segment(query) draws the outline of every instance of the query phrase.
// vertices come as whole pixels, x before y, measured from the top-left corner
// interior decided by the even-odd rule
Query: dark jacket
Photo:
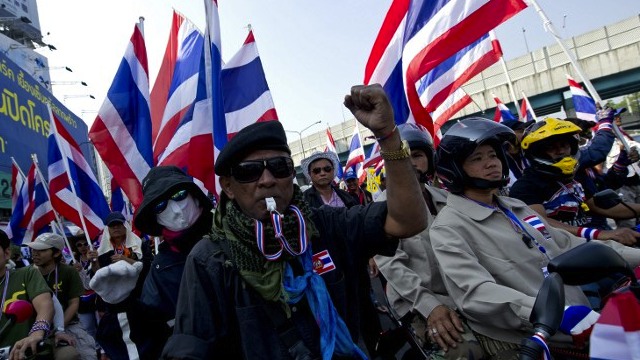
[[[174,333],[163,350],[163,358],[198,359],[218,358],[223,359],[291,359],[287,349],[282,343],[269,314],[274,311],[273,304],[265,301],[249,285],[244,283],[237,270],[224,254],[224,250],[220,243],[204,239],[198,243],[188,257],[179,296]],[[321,275],[329,291],[332,301],[354,339],[358,338],[359,318],[359,302],[357,298],[358,280],[358,258],[368,259],[375,254],[393,255],[398,243],[386,237],[383,227],[386,214],[386,201],[349,209],[324,206],[314,210],[312,220],[321,235],[311,245],[312,254],[317,254],[326,250],[335,266],[335,270],[327,271]],[[293,323],[301,339],[310,350],[317,355],[320,349],[318,328],[305,300],[291,306]],[[295,262],[291,262],[293,268],[299,267]]]
[[[314,208],[318,208],[324,205],[324,203],[319,192],[315,189],[316,188],[312,186],[304,191],[303,195],[305,200],[310,206]],[[349,208],[355,205],[358,205],[358,201],[353,198],[349,193],[332,185],[333,190],[337,193],[338,197],[342,200],[345,205],[345,207]]]

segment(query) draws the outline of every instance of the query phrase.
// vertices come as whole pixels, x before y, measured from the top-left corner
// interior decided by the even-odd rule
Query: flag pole
[[[30,155],[35,166],[36,176],[39,176],[40,181],[43,185],[46,195],[50,203],[50,197],[48,188],[48,184],[45,180],[39,168],[39,164],[37,154],[33,153]],[[59,232],[61,230],[61,235],[64,240],[66,245],[72,254],[72,248],[66,236],[64,231],[64,227],[59,215],[55,209],[52,209],[56,220],[55,222],[51,222],[57,224]],[[72,256],[74,262],[77,260]]]
[[[586,75],[577,61],[575,57],[568,49],[558,34],[553,24],[535,0],[527,0],[533,5],[543,22],[543,26],[554,38],[563,51],[567,56],[573,67],[580,78],[585,85],[589,93],[596,103],[597,107],[602,107],[602,100],[590,80]],[[627,152],[631,151],[629,145],[617,125],[613,121],[612,125],[615,135],[621,142]]]
[[[90,250],[92,251],[94,250],[92,242],[89,236],[88,231],[86,226],[81,204],[75,188],[73,178],[72,180],[68,162],[68,158],[63,156],[63,162],[71,190],[75,198],[76,206],[76,211],[78,212],[83,230]],[[57,130],[54,117],[51,108],[49,104],[47,104],[48,109],[52,127],[56,129],[56,134],[54,134],[54,139],[58,147],[62,152],[62,148],[58,138]]]
[[[26,177],[25,175],[17,163],[14,157],[12,155],[11,157],[12,163],[15,165],[23,179],[26,179]]]
[[[522,116],[514,89],[513,83],[510,77],[508,69],[502,53],[499,54],[499,60],[502,66],[503,71],[507,80],[508,87],[511,98],[514,103],[518,116],[521,120]],[[493,30],[489,32],[491,38],[495,38],[497,41],[497,38]]]

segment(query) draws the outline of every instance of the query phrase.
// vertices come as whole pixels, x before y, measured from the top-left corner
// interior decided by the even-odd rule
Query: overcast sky
[[[351,118],[341,102],[351,85],[362,83],[365,63],[391,0],[337,0],[319,1],[297,0],[219,0],[223,60],[228,60],[239,49],[247,34],[246,25],[251,23],[266,75],[278,114],[286,129],[300,130],[318,120],[333,125]],[[151,85],[155,78],[166,46],[174,8],[195,23],[200,29],[204,29],[203,0],[121,0],[99,1],[75,0],[37,0],[40,22],[45,42],[52,44],[59,50],[39,49],[39,53],[48,57],[50,66],[69,66],[74,73],[52,69],[51,78],[58,81],[79,80],[87,82],[89,87],[70,85],[54,85],[54,95],[62,101],[64,95],[92,94],[97,99],[73,98],[66,100],[66,106],[91,125],[112,81],[139,16],[143,16]],[[540,5],[564,38],[577,35],[632,16],[640,16],[640,0],[537,0]],[[529,49],[533,50],[555,42],[551,35],[544,32],[540,17],[531,6],[496,30],[507,60],[526,53],[525,36]],[[320,124],[311,129],[304,135],[323,129]]]

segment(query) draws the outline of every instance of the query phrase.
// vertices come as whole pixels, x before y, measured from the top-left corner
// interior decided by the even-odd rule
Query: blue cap
[[[351,179],[356,179],[358,178],[355,171],[352,169],[350,169],[346,171],[343,178],[344,178],[345,181]]]
[[[111,226],[116,223],[125,223],[126,220],[123,214],[119,212],[111,212],[105,219],[104,224],[107,226]]]

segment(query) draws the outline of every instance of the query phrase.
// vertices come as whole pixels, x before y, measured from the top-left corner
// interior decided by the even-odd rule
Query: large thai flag
[[[238,52],[225,64],[221,74],[222,92],[224,96],[224,106],[227,134],[229,139],[244,127],[256,122],[278,120],[278,118],[261,62],[253,32],[249,31],[247,38]]]
[[[569,83],[569,87],[571,92],[577,118],[590,121],[596,121],[596,106],[595,102],[588,94],[572,77],[567,74],[567,78]]]
[[[621,293],[614,293],[608,300],[597,322],[593,328],[590,339],[590,357],[594,360],[636,360],[640,359],[640,306],[632,292],[629,291]]]
[[[345,167],[345,173],[350,169],[354,170],[359,179],[363,179],[366,175],[362,166],[365,159],[364,149],[363,148],[358,125],[356,121],[353,134],[350,141],[349,153],[347,161]]]
[[[442,103],[441,103],[431,115],[434,120],[434,129],[435,133],[434,140],[434,146],[437,147],[442,136],[441,127],[457,113],[472,102],[471,98],[462,88],[458,88]]]
[[[324,152],[331,152],[335,154],[338,159],[338,154],[334,139],[331,132],[329,128],[328,127],[326,131],[327,139],[327,140]],[[342,179],[343,175],[343,170],[341,166],[340,166],[336,169],[334,181],[338,182]]]
[[[89,132],[89,136],[101,157],[134,206],[139,206],[142,201],[142,180],[153,165],[153,155],[151,143],[151,119],[149,103],[149,82],[146,50],[141,23],[134,26],[134,31],[105,100],[99,111],[96,119]]]
[[[429,112],[435,111],[453,92],[485,69],[499,61],[502,53],[499,43],[495,36],[490,33],[484,35],[480,39],[465,47],[424,75],[418,82],[418,92],[423,107]]]
[[[76,225],[84,229],[91,239],[95,239],[103,228],[103,220],[109,212],[108,204],[92,170],[83,155],[78,145],[57,117],[50,110],[50,133],[48,141],[48,162],[49,192],[53,208],[62,216]]]
[[[492,95],[497,105],[494,116],[494,121],[501,123],[507,120],[516,120],[515,116],[513,115],[509,109],[497,96],[493,95]]]
[[[365,170],[370,167],[374,166],[374,172],[377,176],[384,166],[384,161],[381,156],[380,151],[380,146],[378,142],[375,142],[371,148],[368,155],[365,159],[362,166]]]
[[[420,79],[462,49],[475,42],[494,28],[528,6],[523,0],[449,0],[437,1],[415,0],[397,0],[392,3],[372,49],[365,71],[365,84],[376,83],[382,84],[393,105],[397,123],[415,121],[425,126],[433,136],[434,132],[432,121],[420,100],[418,91]]]
[[[12,188],[12,211],[10,220],[5,229],[7,236],[16,244],[21,244],[26,230],[26,224],[30,220],[31,214],[28,213],[30,205],[30,196],[27,178],[26,178],[13,158],[12,159],[12,178],[11,182]],[[31,167],[30,172],[34,171],[34,166]]]
[[[537,121],[537,118],[535,113],[528,99],[525,95],[523,91],[522,93],[523,97],[521,101],[521,106],[520,111],[522,115],[522,117],[521,121],[527,122],[532,120]]]
[[[37,235],[48,226],[51,222],[55,221],[55,215],[43,177],[35,163],[32,167],[33,171],[33,177],[30,170],[28,177],[28,182],[33,184],[33,191],[31,194],[31,202],[32,214],[27,227],[27,231],[23,240],[23,243],[34,240]]]
[[[184,116],[195,100],[203,46],[204,40],[203,36],[193,23],[174,10],[172,21],[172,27],[162,63],[150,95],[151,104],[153,150],[153,156],[155,164],[168,146]]]

